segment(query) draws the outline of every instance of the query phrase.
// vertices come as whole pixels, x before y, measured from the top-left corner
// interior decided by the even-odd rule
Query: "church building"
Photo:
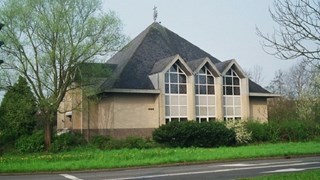
[[[85,65],[85,69],[94,71],[98,66],[108,72],[104,77],[87,74],[95,82],[92,93],[86,93],[80,88],[70,88],[66,96],[60,106],[60,110],[57,117],[57,130],[67,129],[79,131],[89,137],[96,134],[109,135],[120,138],[128,136],[141,136],[146,137],[151,136],[152,131],[162,125],[174,121],[196,121],[200,123],[208,121],[241,120],[253,119],[263,122],[267,121],[267,99],[276,96],[254,82],[250,80],[238,63],[234,59],[223,61],[219,60],[160,24],[154,22],[105,63],[101,64],[94,63]],[[75,82],[73,87],[77,87]]]

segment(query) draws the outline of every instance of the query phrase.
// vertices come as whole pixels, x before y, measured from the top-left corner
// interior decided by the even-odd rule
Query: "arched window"
[[[240,85],[240,79],[236,72],[235,73],[234,69],[230,68],[227,72],[225,76],[223,78],[223,86],[224,106],[224,118],[225,120],[230,119],[241,119],[241,100],[240,96],[241,92]]]
[[[210,71],[207,66],[203,66],[197,73],[195,76],[195,83],[196,103],[196,120],[199,122],[210,121],[215,120],[216,103],[215,102],[215,87],[214,85],[215,79],[211,72]]]
[[[179,63],[175,63],[165,74],[165,113],[166,123],[173,121],[187,121],[187,77],[186,75],[182,69],[178,64]]]

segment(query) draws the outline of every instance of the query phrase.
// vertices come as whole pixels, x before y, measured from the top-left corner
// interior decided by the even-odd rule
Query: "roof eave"
[[[112,88],[114,89],[109,89],[105,90],[102,92],[100,93],[125,93],[140,94],[160,94],[160,90],[156,89],[128,89]]]
[[[281,95],[279,94],[268,93],[264,93],[250,92],[249,95],[251,97],[261,97],[272,98],[281,97]]]

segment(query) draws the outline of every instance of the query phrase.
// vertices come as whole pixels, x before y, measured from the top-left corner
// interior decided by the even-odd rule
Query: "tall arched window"
[[[165,74],[165,113],[166,123],[173,121],[187,121],[187,77],[185,73],[182,69],[178,64],[179,63],[175,63]]]
[[[227,72],[225,76],[223,78],[223,86],[224,106],[224,118],[225,120],[230,119],[241,119],[241,100],[240,96],[241,92],[240,85],[240,79],[236,72],[231,68],[227,71]]]
[[[210,71],[207,66],[203,66],[195,76],[195,82],[196,102],[196,120],[199,122],[210,121],[215,120],[216,103],[215,102],[215,90],[214,83],[215,79],[211,72]]]

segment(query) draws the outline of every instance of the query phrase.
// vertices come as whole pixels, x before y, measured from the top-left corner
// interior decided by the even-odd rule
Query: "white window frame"
[[[196,100],[195,104],[196,112],[196,120],[200,123],[204,121],[212,121],[216,119],[216,107],[215,88],[215,78],[212,73],[207,66],[208,65],[204,65],[195,75],[195,88]],[[206,88],[206,92],[202,95],[200,86],[205,86]],[[202,115],[201,112],[201,108],[202,108],[205,107],[206,109],[206,115]],[[205,76],[205,83],[201,83],[200,80],[200,76]],[[209,93],[209,86],[213,87],[213,94]],[[208,77],[212,77],[214,82],[210,83],[208,81]],[[210,109],[214,109],[214,116],[210,115]],[[205,99],[206,102],[204,104],[200,103],[200,99]],[[209,103],[210,99],[214,99],[215,102],[211,103]],[[200,70],[202,70],[205,72],[200,72]]]
[[[186,74],[177,62],[171,66],[169,70],[165,73],[165,117],[166,123],[173,121],[187,121],[187,110],[188,106],[187,87],[187,83],[188,79]],[[171,74],[176,74],[177,76],[177,82],[171,82],[173,81],[171,78]],[[171,93],[172,91],[172,85],[174,85],[178,87],[177,92]],[[172,114],[174,108],[178,109],[177,115],[173,115],[173,112]],[[185,78],[185,82],[180,82],[180,77],[182,76],[186,77]],[[173,102],[172,104],[174,98],[176,98],[177,103],[173,105]],[[182,93],[180,87],[183,87],[181,86],[185,86],[185,88]],[[174,66],[176,67],[176,71],[172,71]],[[185,114],[180,110],[185,109]],[[185,104],[181,103],[184,98]]]
[[[224,109],[224,120],[240,120],[242,116],[241,103],[242,105],[241,96],[241,79],[234,69],[232,68],[231,67],[223,77],[223,95],[224,101],[223,99],[224,105],[223,103]],[[227,78],[231,78],[231,84],[226,84],[227,80]],[[227,88],[231,88],[231,94],[227,94]],[[232,99],[231,104],[227,104],[225,103],[229,100],[227,99]],[[228,109],[232,108],[232,114],[229,114],[227,110]],[[238,78],[238,84],[235,84],[234,78]],[[239,90],[239,95],[237,92],[235,95],[235,89],[238,88]],[[237,109],[240,111],[240,115],[235,113]],[[239,101],[239,103],[238,104],[235,102]],[[229,75],[228,72],[231,71],[231,72]]]

